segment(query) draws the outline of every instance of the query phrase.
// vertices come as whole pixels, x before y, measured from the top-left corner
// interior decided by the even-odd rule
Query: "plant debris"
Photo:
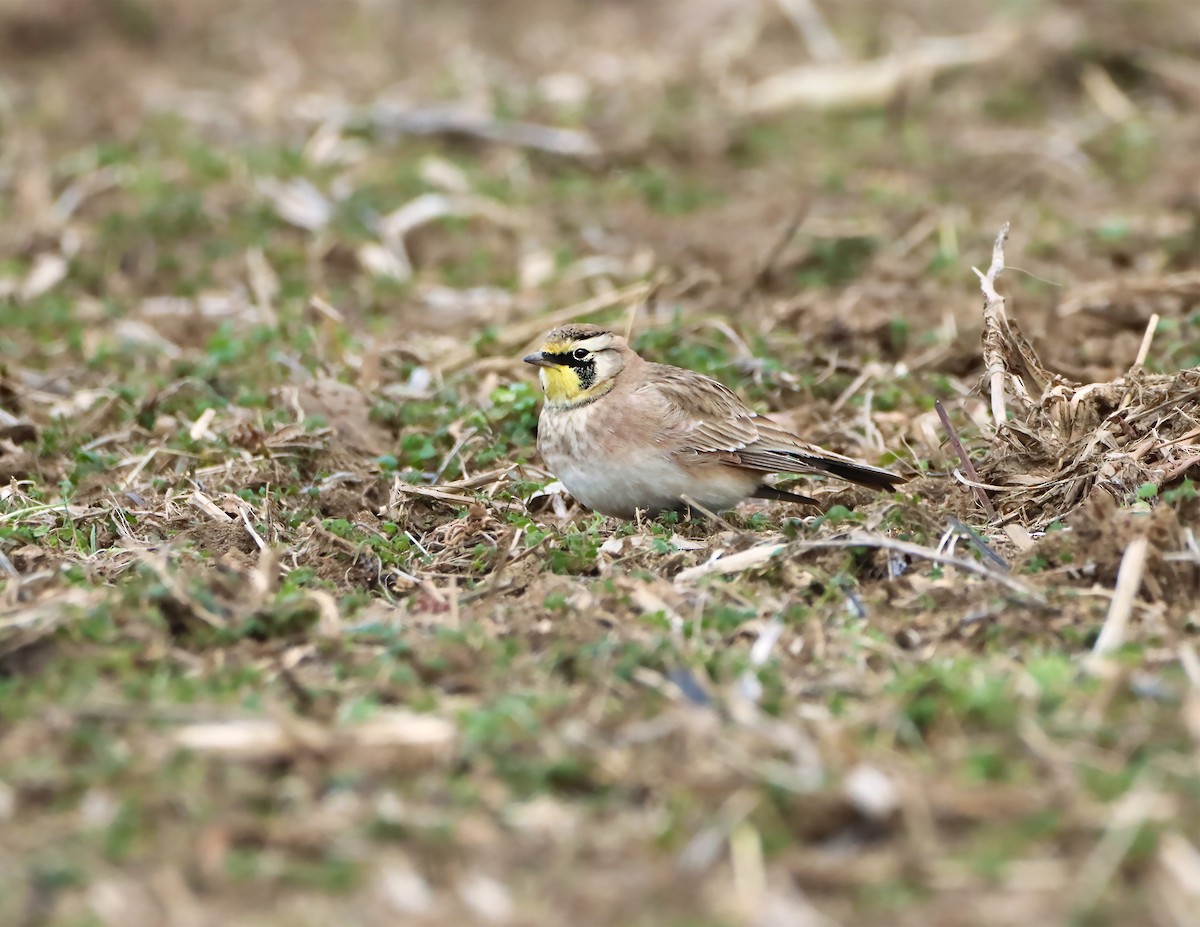
[[[1195,12],[1186,4],[1007,4],[801,0],[508,4],[0,0],[0,851],[0,925],[192,925],[695,925],[1193,927],[1200,881],[1200,492],[1200,389]],[[892,494],[809,476],[779,484],[819,500],[817,509],[753,499],[733,511],[615,521],[580,509],[535,454],[541,390],[520,358],[551,328],[579,320],[613,326],[647,358],[711,375],[806,440],[909,476]]]
[[[1124,375],[1106,382],[1080,383],[1047,369],[993,287],[1003,265],[1007,225],[996,239],[992,268],[981,277],[986,301],[984,309],[983,351],[988,373],[995,433],[994,449],[983,467],[982,480],[997,491],[1006,518],[1019,514],[1023,523],[1041,526],[1064,516],[1099,491],[1125,503],[1149,486],[1155,494],[1190,477],[1200,477],[1200,417],[1195,412],[1200,394],[1200,366],[1165,375],[1146,372],[1145,363],[1160,317],[1151,315],[1139,352]]]

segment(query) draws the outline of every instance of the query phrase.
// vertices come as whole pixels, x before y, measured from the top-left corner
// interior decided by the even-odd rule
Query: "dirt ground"
[[[1184,2],[1022,2],[254,0],[0,0],[0,923],[18,925],[552,925],[824,927],[1194,926],[1200,898],[1200,498],[1200,11]],[[630,524],[579,510],[536,458],[537,380],[518,358],[564,320],[608,322],[648,357],[712,374],[807,439],[910,477],[891,495],[807,479],[824,512],[754,501],[714,521],[663,516]]]

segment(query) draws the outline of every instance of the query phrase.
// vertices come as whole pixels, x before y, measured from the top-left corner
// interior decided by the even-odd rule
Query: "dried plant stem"
[[[687,583],[708,575],[726,575],[737,573],[763,565],[788,545],[783,543],[772,542],[763,544],[726,556],[712,559],[695,567],[680,571],[674,578],[674,583],[677,588]]]
[[[800,552],[810,550],[837,548],[864,547],[888,550],[963,570],[991,580],[1005,587],[1033,604],[1046,605],[1046,600],[1037,590],[1015,578],[990,568],[982,563],[939,553],[933,549],[879,535],[856,533],[845,537],[808,541],[798,541],[787,546],[790,551]]]
[[[971,488],[977,499],[991,520],[995,520],[997,516],[996,512],[986,492],[980,484],[979,477],[961,441],[952,425],[941,401],[937,400],[935,404],[935,409],[951,443],[959,457],[965,473],[972,483]]]
[[[512,559],[515,549],[524,533],[524,529],[513,527],[498,546],[498,555],[484,600],[484,611],[490,613],[501,587],[501,581],[506,568]]]
[[[679,497],[689,507],[699,512],[711,521],[725,529],[730,531],[735,530],[732,525],[713,511],[685,494]]]
[[[267,544],[254,527],[249,518],[250,509],[248,505],[239,505],[238,508],[241,518],[242,523],[250,537],[261,552],[267,550]]]
[[[991,264],[986,274],[973,267],[972,269],[980,279],[982,291],[985,297],[985,335],[990,322],[993,328],[999,329],[999,323],[1004,317],[1004,298],[998,294],[995,288],[996,279],[1005,267],[1004,246],[1011,225],[1006,222],[1001,228],[995,240]],[[1002,428],[1007,420],[1007,414],[1004,393],[1004,378],[1005,368],[999,356],[988,359],[988,374],[992,415],[997,429]]]
[[[1136,357],[1128,372],[1128,376],[1134,377],[1143,370],[1157,327],[1160,316],[1155,312],[1149,319]],[[1122,398],[1119,409],[1123,410],[1128,408],[1135,400],[1138,395],[1138,390],[1132,388],[1127,390]]]
[[[744,300],[767,280],[780,257],[803,224],[811,208],[813,201],[812,197],[805,197],[795,208],[786,223],[781,227],[778,235],[764,253],[753,276],[738,295],[739,303]]]
[[[1112,600],[1100,634],[1096,641],[1091,655],[1093,662],[1103,659],[1123,644],[1136,597],[1141,586],[1149,547],[1148,537],[1142,536],[1132,540],[1124,552],[1119,568]]]
[[[1072,896],[1072,908],[1077,915],[1090,911],[1099,903],[1101,893],[1114,876],[1145,824],[1155,816],[1163,801],[1158,782],[1150,775],[1144,775],[1122,798],[1113,809],[1101,838],[1088,857],[1077,877]]]
[[[364,121],[370,121],[387,131],[405,135],[430,136],[459,136],[535,150],[554,155],[584,159],[595,159],[603,152],[590,134],[578,130],[504,119],[459,103],[439,104],[420,107],[410,107],[379,100],[366,112]]]
[[[998,24],[973,34],[951,37],[928,37],[906,43],[903,51],[864,61],[834,60],[807,63],[773,74],[750,86],[735,102],[744,113],[762,115],[798,108],[829,109],[884,104],[905,89],[927,85],[933,77],[947,70],[981,64],[1003,58],[1019,39],[1020,32]]]
[[[1143,367],[1147,358],[1158,324],[1160,318],[1158,314],[1154,313],[1150,317],[1136,358],[1133,367],[1134,371]]]
[[[777,4],[800,33],[813,59],[818,62],[840,61],[846,59],[846,55],[840,43],[830,28],[813,0],[777,0]]]

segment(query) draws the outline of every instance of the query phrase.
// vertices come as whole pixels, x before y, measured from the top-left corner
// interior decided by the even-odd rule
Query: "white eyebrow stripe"
[[[591,351],[603,350],[611,345],[613,339],[613,335],[609,333],[603,333],[588,339],[576,342],[576,347]]]

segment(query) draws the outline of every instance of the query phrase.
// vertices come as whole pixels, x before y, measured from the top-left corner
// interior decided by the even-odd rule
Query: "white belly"
[[[647,448],[632,452],[613,440],[616,449],[607,453],[580,431],[561,431],[553,441],[539,436],[539,448],[546,464],[574,498],[590,509],[616,517],[633,518],[638,508],[652,513],[686,506],[685,497],[714,512],[731,508],[751,493],[759,481],[754,476],[736,471],[706,467],[702,470],[687,469],[660,452]]]
[[[634,516],[634,510],[639,508],[652,512],[680,508],[683,504],[682,495],[694,496],[695,486],[690,486],[679,467],[668,460],[652,458],[635,463],[594,458],[586,461],[560,462],[557,468],[551,463],[552,469],[573,497],[588,508],[604,513],[628,518]]]

